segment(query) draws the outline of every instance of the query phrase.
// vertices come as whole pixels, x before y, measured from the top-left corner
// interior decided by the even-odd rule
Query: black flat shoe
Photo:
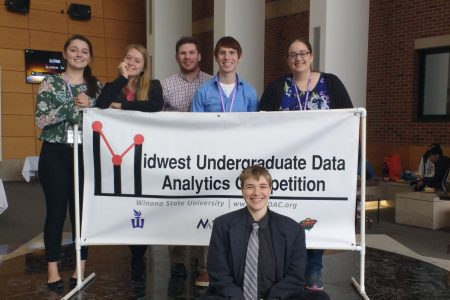
[[[76,287],[77,285],[77,278],[71,277],[70,276],[69,283],[70,289],[72,289]]]
[[[60,280],[54,282],[48,283],[47,284],[48,289],[52,291],[61,291],[64,287],[64,283],[62,279],[58,279]]]

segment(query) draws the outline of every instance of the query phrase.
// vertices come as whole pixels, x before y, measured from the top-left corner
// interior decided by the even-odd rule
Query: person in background
[[[68,207],[72,228],[72,235],[75,240],[75,228],[74,173],[73,146],[71,138],[73,139],[73,125],[78,124],[82,129],[82,109],[94,106],[95,101],[99,94],[101,87],[100,82],[93,76],[89,65],[93,56],[93,51],[91,43],[87,38],[81,35],[73,35],[65,43],[63,49],[63,55],[65,63],[65,70],[62,74],[46,76],[41,83],[38,91],[35,112],[35,124],[42,130],[39,137],[42,142],[42,146],[39,159],[38,174],[44,193],[46,204],[46,216],[44,228],[44,240],[48,270],[47,287],[51,290],[58,291],[63,289],[64,283],[59,273],[58,267],[61,251],[62,234]],[[81,274],[74,272],[69,281],[71,287],[76,285],[78,276],[84,277],[84,273],[87,256],[87,247],[81,247]],[[83,172],[82,150],[80,146],[79,155],[80,211],[82,206]]]
[[[195,90],[213,76],[201,71],[199,64],[201,60],[201,55],[199,51],[198,43],[196,39],[189,36],[178,39],[175,47],[176,53],[175,57],[180,69],[179,72],[168,77],[161,81],[164,100],[164,111],[171,111],[186,112],[191,111],[192,101]],[[171,264],[171,279],[176,281],[178,279],[185,280],[187,276],[186,266],[184,264],[185,259],[188,248],[181,246],[169,246],[169,253]],[[193,250],[197,253],[197,266],[200,273],[195,282],[196,286],[208,286],[209,282],[208,275],[206,271],[206,265],[207,247],[194,247]]]
[[[156,112],[161,111],[163,104],[163,98],[161,85],[159,80],[151,80],[150,76],[148,60],[149,56],[145,47],[139,44],[131,44],[126,47],[122,60],[118,66],[119,72],[119,76],[113,81],[106,84],[96,102],[96,106],[100,108],[109,108],[149,112]],[[130,245],[129,247],[132,254],[131,265],[132,270],[131,275],[131,281],[137,281],[141,280],[145,272],[144,256],[148,245]]]
[[[289,44],[286,60],[291,72],[275,80],[268,85],[264,91],[260,101],[260,111],[277,111],[320,110],[333,109],[352,108],[353,106],[346,88],[337,76],[333,74],[313,71],[311,67],[314,57],[312,52],[312,48],[309,42],[301,39],[296,39]],[[322,269],[322,259],[324,250],[315,249],[307,250],[306,277],[306,288],[312,290],[322,290],[323,286],[321,273]]]
[[[417,174],[419,181],[424,181],[422,180],[426,177],[430,178],[434,176],[435,172],[435,167],[434,165],[429,158],[430,152],[430,150],[434,148],[439,149],[441,149],[440,145],[436,143],[433,143],[428,146],[427,150],[423,155],[421,158],[418,169]]]
[[[223,215],[215,219],[210,241],[210,248],[208,256],[208,271],[210,275],[210,285],[204,295],[203,299],[234,299],[239,300],[258,299],[325,300],[330,298],[324,291],[312,292],[304,289],[305,280],[304,273],[306,260],[305,233],[303,228],[296,222],[290,218],[274,212],[268,209],[268,203],[272,190],[272,178],[268,171],[262,166],[252,166],[241,171],[240,178],[242,195],[246,203],[246,207]]]
[[[376,173],[372,165],[368,159],[366,159],[366,180],[371,180],[375,178],[376,174]],[[358,151],[358,164],[357,175],[360,176],[361,176],[361,168],[362,170],[361,161],[361,148],[359,148]]]
[[[237,40],[229,36],[225,36],[218,40],[215,47],[214,52],[215,59],[219,69],[218,74],[199,87],[194,95],[192,106],[192,112],[253,112],[258,111],[258,98],[255,89],[248,83],[240,78],[237,73],[237,67],[240,61],[242,54],[242,48]]]
[[[415,191],[421,191],[428,187],[436,190],[441,190],[445,191],[445,182],[447,178],[450,166],[450,159],[444,155],[442,150],[439,144],[432,144],[429,148],[427,157],[426,162],[428,161],[434,165],[434,174],[431,176],[424,176],[416,183],[415,187]],[[428,174],[426,172],[423,173]]]

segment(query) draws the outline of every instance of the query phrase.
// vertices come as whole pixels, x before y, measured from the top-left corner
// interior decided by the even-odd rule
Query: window
[[[450,120],[450,47],[441,47],[439,48],[423,49],[419,50],[420,67],[419,84],[419,119],[424,120]]]

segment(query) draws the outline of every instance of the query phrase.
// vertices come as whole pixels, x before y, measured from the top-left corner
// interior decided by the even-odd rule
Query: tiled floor
[[[367,229],[367,246],[365,284],[367,295],[373,300],[412,299],[450,299],[450,269],[449,256],[444,250],[450,238],[450,233],[444,230],[438,231],[426,230],[393,224],[391,212],[383,210],[381,224],[372,224],[371,229]],[[67,281],[71,274],[74,261],[71,247],[65,245],[61,262],[61,274],[65,280],[65,290],[59,294],[48,291],[46,285],[46,265],[42,241],[43,199],[38,184],[4,183],[10,204],[9,210],[0,216],[0,299],[60,299],[69,290]],[[198,299],[205,289],[195,287],[193,283],[195,278],[195,260],[191,257],[187,257],[185,262],[188,272],[187,280],[175,280],[170,278],[170,264],[168,256],[167,246],[150,246],[147,255],[147,270],[145,279],[140,282],[130,282],[130,253],[127,246],[94,246],[90,248],[86,275],[95,272],[96,276],[74,299]],[[351,284],[352,276],[359,282],[359,252],[341,251],[327,251],[324,257],[324,276],[325,287],[331,298],[337,300],[345,300],[360,299]],[[64,239],[67,244],[70,239],[67,233]],[[431,249],[426,245],[432,245]]]
[[[130,282],[129,277],[130,270],[129,263],[129,251],[127,246],[98,246],[91,247],[86,276],[95,271],[96,277],[74,299],[196,299],[204,293],[204,288],[196,288],[193,283],[195,276],[193,265],[189,258],[186,262],[189,276],[184,280],[177,280],[171,279],[169,273],[170,265],[167,254],[167,246],[151,246],[147,254],[147,271],[145,279],[139,282]],[[448,271],[425,262],[405,256],[368,247],[366,265],[366,291],[370,299],[424,299],[450,299],[449,278]],[[59,299],[69,291],[67,282],[72,270],[73,262],[71,247],[66,246],[61,262],[61,274],[66,281],[65,289],[58,294],[47,290],[46,283],[46,264],[43,250],[39,250],[4,261],[0,268],[0,299]],[[344,251],[327,253],[324,260],[324,278],[327,290],[332,299],[360,299],[350,284],[350,278],[355,277],[359,282],[359,253]]]

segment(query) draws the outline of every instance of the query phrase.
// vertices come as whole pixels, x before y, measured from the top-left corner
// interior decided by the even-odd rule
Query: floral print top
[[[81,129],[82,123],[82,117],[81,113],[82,109],[74,105],[74,102],[65,80],[59,74],[45,77],[41,83],[38,91],[35,112],[35,122],[37,126],[42,129],[39,139],[43,141],[54,143],[66,143],[67,139],[67,131],[73,124],[78,123]],[[88,86],[84,83],[82,84],[70,85],[73,97],[81,93],[85,93]],[[95,98],[89,98],[90,107],[94,106],[98,93]],[[97,82],[100,93],[101,87],[101,83]]]
[[[306,101],[306,110],[319,110],[330,109],[330,101],[329,97],[328,88],[323,74],[320,74],[319,80],[314,89],[309,92],[308,99],[305,99],[307,92],[298,90],[298,95],[300,99],[301,105],[304,109]],[[280,106],[279,110],[282,111],[296,110],[300,110],[299,104],[295,87],[295,83],[292,74],[285,79],[284,85],[284,94]]]

